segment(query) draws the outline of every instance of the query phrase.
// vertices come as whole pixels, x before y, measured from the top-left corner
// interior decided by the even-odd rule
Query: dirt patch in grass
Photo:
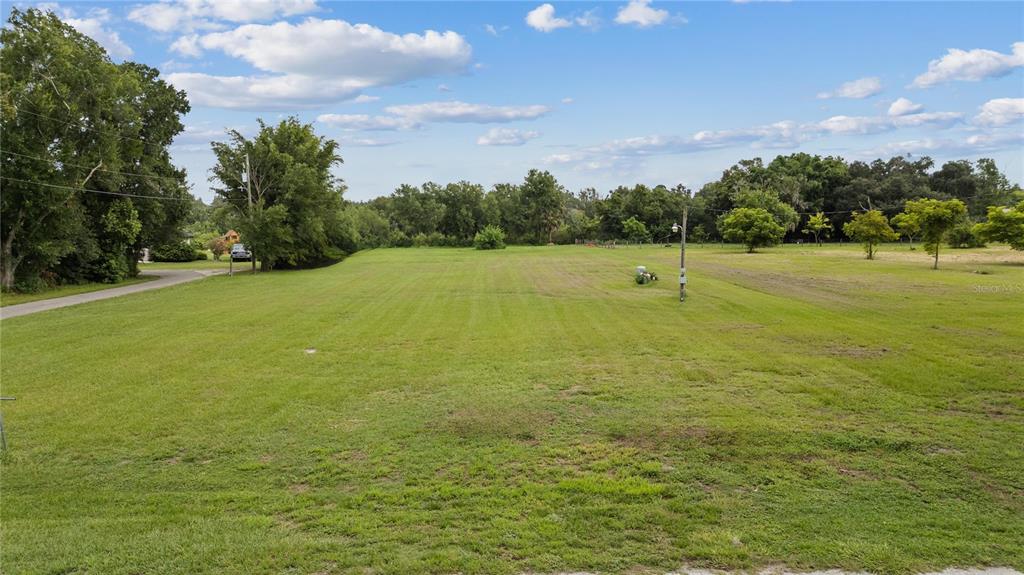
[[[524,411],[513,408],[500,409],[462,408],[451,412],[447,417],[437,423],[435,427],[439,431],[452,434],[464,439],[485,438],[505,438],[523,440],[532,440],[542,435],[555,421],[555,414],[537,410]]]
[[[873,347],[858,345],[832,344],[826,347],[825,354],[834,357],[840,357],[858,359],[869,359],[878,358],[883,356],[891,351],[888,347]]]
[[[832,307],[839,306],[854,306],[859,302],[846,292],[852,293],[850,282],[818,277],[794,278],[792,274],[787,274],[747,269],[705,262],[701,267],[716,277],[759,292],[782,297],[795,297],[799,299]]]

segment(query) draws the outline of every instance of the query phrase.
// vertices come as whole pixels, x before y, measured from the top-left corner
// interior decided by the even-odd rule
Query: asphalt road
[[[0,320],[79,304],[111,298],[154,289],[158,289],[174,285],[193,281],[224,272],[223,270],[162,270],[141,274],[145,276],[156,276],[158,279],[141,283],[91,292],[30,302],[16,305],[0,307]]]

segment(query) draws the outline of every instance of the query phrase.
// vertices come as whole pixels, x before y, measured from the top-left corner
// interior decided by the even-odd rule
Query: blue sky
[[[185,121],[189,130],[174,143],[174,160],[188,170],[194,193],[208,201],[209,140],[222,138],[225,127],[253,134],[258,117],[271,123],[292,113],[341,143],[345,164],[336,171],[350,186],[347,197],[358,201],[389,193],[400,184],[464,179],[485,184],[520,180],[531,167],[549,169],[570,190],[592,186],[603,192],[620,184],[685,184],[695,189],[740,159],[803,151],[864,160],[901,154],[928,155],[936,160],[993,157],[1013,181],[1024,182],[1024,3],[646,2],[341,3],[312,0],[171,0],[163,2],[68,2],[44,4],[107,47],[116,61],[127,58],[158,67],[169,81],[188,92],[194,108]]]

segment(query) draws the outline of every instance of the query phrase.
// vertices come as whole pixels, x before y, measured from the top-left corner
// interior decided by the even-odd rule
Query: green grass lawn
[[[944,252],[940,270],[932,272],[927,254],[889,246],[868,262],[856,246],[786,247],[749,255],[737,247],[706,246],[688,251],[689,300],[676,301],[677,249],[544,247],[488,252],[458,249],[373,250],[320,270],[211,278],[159,290],[6,320],[2,324],[2,394],[18,397],[2,406],[10,449],[2,458],[2,560],[6,573],[380,573],[665,572],[685,565],[740,569],[781,563],[792,569],[840,568],[900,574],[951,566],[1024,565],[1024,255],[1001,248]],[[635,286],[631,270],[639,263],[660,274],[661,282]]]
[[[229,259],[225,257],[218,261],[210,259],[204,260],[198,260],[190,262],[157,262],[143,263],[139,264],[140,271],[152,271],[168,269],[195,269],[199,270],[208,269],[222,269],[227,270],[229,267]],[[251,265],[249,262],[235,262],[234,266],[235,270],[243,269],[248,270]]]
[[[35,301],[85,293],[126,286],[151,280],[157,278],[149,277],[136,277],[115,284],[95,283],[64,285],[32,293],[0,293],[0,306],[15,305]]]

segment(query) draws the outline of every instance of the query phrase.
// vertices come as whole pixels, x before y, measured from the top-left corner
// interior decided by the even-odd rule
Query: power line
[[[62,165],[77,167],[85,169],[93,169],[89,166],[40,157],[38,156],[23,154],[6,150],[0,150],[0,153],[48,162],[60,163]],[[132,176],[150,179],[159,179],[172,181],[176,183],[181,183],[176,179],[169,176],[163,176],[111,170],[103,168],[96,168],[97,171],[126,176]]]
[[[34,116],[55,121],[67,125],[76,125],[89,131],[100,132],[96,128],[83,125],[82,123],[71,120],[67,120],[37,113],[27,110],[22,107],[15,106],[16,113],[25,113]],[[118,134],[113,135],[119,139],[136,141],[152,145],[160,145],[150,141],[140,138]]]
[[[195,202],[195,197],[183,198],[179,198],[163,196],[158,196],[135,194],[81,188],[24,180],[7,176],[0,175],[0,178],[10,181],[47,187],[51,188],[100,194],[115,196],[125,197],[180,201]]]

